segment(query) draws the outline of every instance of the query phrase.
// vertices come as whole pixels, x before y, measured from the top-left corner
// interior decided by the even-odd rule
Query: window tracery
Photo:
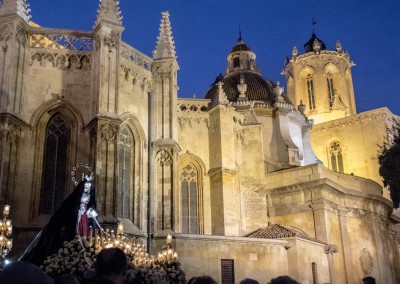
[[[181,179],[181,207],[182,233],[196,234],[200,233],[199,226],[199,210],[200,212],[199,203],[200,196],[199,189],[199,178],[197,169],[191,164],[187,164],[182,170],[180,175]]]
[[[310,110],[316,109],[315,108],[315,102],[314,89],[313,78],[310,73],[307,77],[307,90],[309,105]]]
[[[64,199],[66,180],[68,148],[70,137],[70,126],[61,113],[58,113],[49,120],[46,130],[44,154],[42,188],[40,202],[40,214],[51,214],[59,207]]]
[[[329,149],[330,154],[331,166],[333,171],[343,173],[344,171],[343,162],[343,158],[342,149],[341,145],[339,141],[335,141],[330,144]]]
[[[328,91],[328,95],[330,106],[331,107],[333,106],[334,98],[334,91],[333,78],[332,74],[328,73],[327,76],[327,83]]]

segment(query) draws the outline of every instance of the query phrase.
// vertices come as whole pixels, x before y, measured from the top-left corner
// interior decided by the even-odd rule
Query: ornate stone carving
[[[23,27],[19,25],[17,28],[16,34],[16,38],[21,45],[26,46],[27,44],[28,39],[28,35],[24,28]]]
[[[158,79],[163,79],[170,78],[171,68],[169,66],[161,65],[156,70],[156,75]]]
[[[373,264],[373,260],[369,251],[367,248],[365,248],[360,252],[360,256],[359,258],[361,267],[365,275],[369,275],[372,273],[374,262]]]
[[[164,149],[162,149],[158,151],[156,155],[156,163],[159,165],[164,166],[168,166],[172,164],[172,155],[169,150]]]
[[[18,141],[21,135],[21,127],[13,123],[10,124],[6,123],[7,124],[2,125],[0,129],[2,136],[6,138],[6,141],[12,144]]]
[[[104,40],[104,44],[110,48],[110,49],[117,48],[117,47],[119,43],[119,34],[113,31],[109,34],[110,35],[105,36]]]
[[[67,54],[55,52],[41,52],[31,51],[29,63],[31,66],[38,62],[40,66],[47,67],[51,67],[60,69],[64,69],[73,68],[80,69],[86,71],[91,69],[91,55],[87,54]]]
[[[11,38],[12,34],[12,29],[10,25],[9,24],[5,24],[0,27],[0,42],[4,41],[5,42],[6,42]]]
[[[110,125],[111,124],[107,124],[103,126],[100,131],[100,137],[101,141],[105,141],[110,142],[115,141],[116,137],[116,132],[115,128]]]

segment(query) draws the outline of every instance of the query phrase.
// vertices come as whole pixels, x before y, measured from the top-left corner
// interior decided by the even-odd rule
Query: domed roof
[[[275,100],[275,95],[273,91],[273,86],[272,82],[264,79],[259,73],[247,71],[242,71],[229,74],[223,77],[220,74],[210,88],[205,96],[206,99],[211,99],[216,96],[218,92],[218,88],[217,83],[221,81],[223,84],[223,89],[229,101],[234,102],[238,100],[240,94],[237,87],[240,83],[241,75],[247,87],[245,94],[249,101],[263,101],[270,105],[274,104]]]
[[[314,41],[317,40],[319,42],[321,46],[320,50],[326,50],[326,46],[324,42],[320,39],[317,37],[315,33],[313,33],[309,41],[304,44],[304,47],[305,53],[312,52],[314,50],[313,47]]]
[[[251,48],[243,42],[241,31],[239,31],[239,37],[235,46],[232,48],[231,53],[232,53],[240,51],[248,51],[253,52]]]

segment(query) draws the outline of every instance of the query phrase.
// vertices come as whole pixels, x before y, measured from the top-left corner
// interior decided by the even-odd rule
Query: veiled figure
[[[48,223],[38,234],[21,257],[20,260],[28,261],[37,265],[41,265],[47,257],[57,252],[62,247],[64,242],[73,240],[77,234],[81,237],[87,237],[89,233],[89,226],[96,227],[97,223],[96,218],[95,184],[91,180],[91,178],[86,177],[83,181],[78,184],[74,190],[63,202],[50,219]]]

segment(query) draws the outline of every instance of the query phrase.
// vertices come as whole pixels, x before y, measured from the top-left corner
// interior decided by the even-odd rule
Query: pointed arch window
[[[313,78],[310,73],[307,77],[307,92],[309,104],[310,111],[311,110],[315,109],[315,102],[314,89]]]
[[[200,209],[199,206],[199,202],[201,198],[199,192],[199,178],[197,169],[193,165],[189,164],[182,169],[181,174],[181,207],[182,233],[196,234],[200,233],[199,218],[199,213]]]
[[[46,130],[43,165],[43,174],[41,195],[40,204],[40,214],[51,214],[59,207],[64,199],[66,184],[67,161],[68,155],[68,147],[70,139],[71,126],[70,126],[61,113],[57,113],[48,122]]]
[[[329,148],[331,165],[333,171],[342,173],[344,172],[343,163],[343,156],[342,149],[341,145],[339,141],[335,141],[330,144]]]
[[[119,134],[118,153],[118,159],[119,181],[117,202],[118,206],[118,217],[134,220],[136,216],[133,216],[132,204],[135,204],[135,197],[133,193],[133,199],[131,204],[131,193],[132,187],[134,192],[133,178],[135,174],[134,171],[134,150],[134,141],[133,136],[129,128],[125,126],[121,130]]]
[[[328,95],[330,106],[331,107],[332,107],[334,99],[334,91],[333,78],[332,74],[328,73],[327,76],[327,83],[328,91]]]

